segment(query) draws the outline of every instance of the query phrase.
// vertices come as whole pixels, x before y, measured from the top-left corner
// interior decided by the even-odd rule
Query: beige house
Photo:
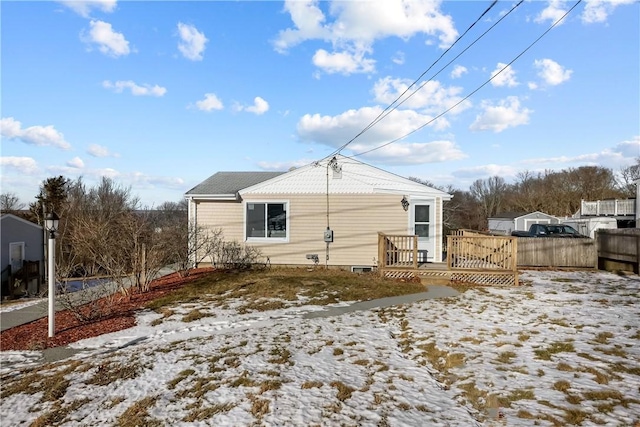
[[[286,172],[218,172],[184,194],[189,206],[189,220],[197,225],[222,230],[225,240],[242,242],[259,248],[272,265],[311,265],[316,254],[319,264],[361,270],[378,264],[378,233],[393,235],[418,235],[419,262],[442,262],[442,218],[443,202],[451,199],[449,194],[352,159],[339,155]]]

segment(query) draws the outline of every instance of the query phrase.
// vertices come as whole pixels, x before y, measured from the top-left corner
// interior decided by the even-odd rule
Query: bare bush
[[[262,256],[261,251],[257,248],[251,246],[240,244],[238,241],[224,242],[218,246],[217,251],[213,252],[212,264],[226,269],[248,269],[257,264]]]

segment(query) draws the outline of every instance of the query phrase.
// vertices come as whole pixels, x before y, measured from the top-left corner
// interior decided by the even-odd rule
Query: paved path
[[[358,311],[369,310],[375,308],[382,308],[396,305],[400,305],[429,299],[451,297],[456,296],[460,293],[449,286],[437,285],[428,285],[426,292],[390,297],[360,302],[355,303],[351,305],[342,307],[332,307],[326,310],[306,313],[302,317],[306,319],[330,317]]]
[[[7,329],[32,322],[44,317],[48,317],[48,298],[43,298],[38,303],[14,310],[4,312],[0,312],[0,332]],[[103,297],[118,290],[118,285],[111,282],[106,282],[97,286],[70,293],[66,295],[70,298],[72,303],[76,302],[85,303],[97,298]],[[56,296],[55,310],[58,311],[65,309],[64,304],[62,304],[60,296]],[[159,275],[160,277],[174,272],[175,270],[169,268],[165,268],[160,271]]]
[[[341,315],[347,313],[410,303],[430,299],[451,297],[456,296],[460,293],[451,287],[440,285],[428,285],[426,292],[390,297],[354,303],[348,306],[338,307],[334,307],[321,311],[308,312],[303,314],[303,318],[307,319],[314,318],[321,318]],[[3,330],[39,319],[48,315],[48,301],[45,299],[36,304],[23,308],[3,313],[0,313],[0,323]],[[81,351],[66,346],[62,346],[44,350],[42,356],[43,361],[48,362],[52,362],[68,358]],[[62,309],[58,303],[56,309]]]

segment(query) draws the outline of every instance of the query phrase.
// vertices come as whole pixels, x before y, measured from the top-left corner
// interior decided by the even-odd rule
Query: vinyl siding
[[[405,235],[408,229],[408,212],[403,211],[399,195],[379,194],[365,194],[361,195],[331,195],[329,199],[329,224],[334,233],[334,242],[329,245],[329,266],[377,265],[377,240],[378,232]],[[261,249],[262,253],[273,264],[298,265],[308,265],[312,262],[306,259],[306,254],[318,254],[321,264],[325,265],[326,249],[323,234],[327,227],[327,202],[326,195],[244,194],[244,202],[285,201],[289,202],[289,242],[252,242],[251,245]],[[198,224],[211,229],[222,228],[225,240],[244,241],[244,203],[237,202],[203,201],[198,204]],[[441,254],[442,246],[441,239],[442,201],[437,197],[435,206],[436,232],[436,252]]]

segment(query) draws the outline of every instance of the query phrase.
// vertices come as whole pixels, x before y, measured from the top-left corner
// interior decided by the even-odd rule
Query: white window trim
[[[10,242],[9,245],[9,262],[11,263],[12,258],[13,254],[13,250],[16,246],[21,248],[21,253],[22,259],[20,260],[23,265],[26,258],[26,246],[25,242]],[[13,274],[16,271],[12,271]]]
[[[244,241],[251,243],[288,243],[290,238],[291,231],[290,226],[290,205],[289,200],[266,200],[259,199],[255,200],[243,200],[243,229]],[[247,204],[262,204],[260,203],[269,204],[284,204],[286,213],[286,237],[281,238],[271,237],[247,237]]]

